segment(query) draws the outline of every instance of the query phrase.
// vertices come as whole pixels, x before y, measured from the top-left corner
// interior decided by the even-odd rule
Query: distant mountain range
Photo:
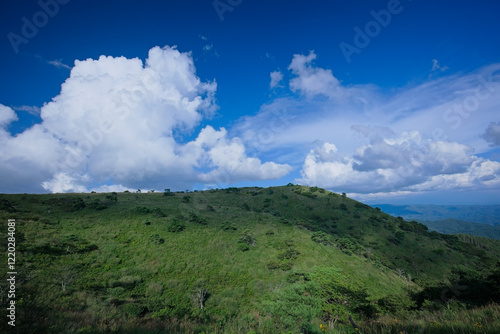
[[[447,234],[457,234],[461,233],[465,234],[481,236],[490,238],[500,240],[500,205],[465,205],[455,206],[433,205],[400,205],[378,204],[373,206],[378,207],[383,211],[394,216],[400,216],[408,220],[415,220],[428,226],[429,230]]]
[[[430,231],[434,231],[445,234],[466,234],[487,237],[493,239],[500,240],[500,225],[492,226],[487,224],[475,223],[460,220],[452,219],[443,219],[445,220],[431,221],[418,221],[423,224],[424,224],[428,227]]]
[[[453,206],[441,205],[400,205],[376,204],[372,207],[378,207],[383,211],[394,216],[400,216],[408,220],[427,221],[433,221],[451,218],[464,221],[492,225],[500,225],[500,205],[457,205]]]

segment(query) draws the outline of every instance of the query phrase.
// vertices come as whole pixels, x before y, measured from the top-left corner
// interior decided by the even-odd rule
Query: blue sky
[[[37,192],[107,191],[131,189],[204,189],[213,187],[282,185],[290,182],[323,187],[371,203],[497,204],[500,192],[500,82],[499,3],[488,1],[250,1],[246,0],[180,1],[4,0],[0,6],[0,69],[2,76],[0,83],[0,193]]]

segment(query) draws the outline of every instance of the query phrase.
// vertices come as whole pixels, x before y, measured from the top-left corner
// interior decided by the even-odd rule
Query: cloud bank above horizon
[[[272,71],[263,83],[276,93],[255,114],[242,117],[229,129],[201,125],[220,111],[215,99],[217,82],[202,82],[197,75],[192,55],[168,46],[151,48],[144,64],[139,58],[105,57],[76,61],[59,94],[40,108],[42,122],[14,136],[8,132],[9,125],[18,119],[13,108],[0,104],[0,172],[5,175],[0,184],[0,192],[62,192],[121,191],[127,189],[185,189],[219,187],[251,181],[280,180],[325,188],[337,192],[348,192],[360,199],[368,199],[445,190],[500,189],[500,163],[484,155],[499,146],[500,64],[492,64],[469,73],[447,74],[386,92],[373,85],[346,85],[333,75],[334,70],[315,66],[316,52],[293,55],[287,73]]]
[[[190,53],[181,53],[175,47],[163,47],[155,47],[150,50],[144,65],[139,58],[109,57],[102,56],[98,59],[76,60],[69,77],[62,86],[60,94],[41,108],[42,122],[16,136],[11,136],[4,128],[18,117],[10,107],[0,106],[0,118],[2,149],[0,172],[10,177],[3,179],[0,187],[3,192],[27,191],[72,192],[124,190],[138,188],[157,189],[163,186],[178,189],[191,188],[195,183],[214,184],[236,182],[243,180],[263,180],[282,177],[290,171],[290,165],[262,162],[258,158],[248,157],[239,138],[228,138],[225,128],[217,130],[210,126],[202,128],[195,140],[184,143],[175,137],[192,133],[203,119],[210,118],[218,108],[214,98],[217,86],[215,82],[203,82],[196,76],[194,63]]]
[[[480,157],[493,147],[499,146],[499,123],[490,122],[498,117],[498,107],[500,103],[500,64],[489,65],[470,73],[450,75],[428,80],[420,84],[396,89],[389,93],[381,92],[375,85],[343,85],[330,70],[314,66],[316,55],[312,50],[308,55],[294,55],[289,68],[293,76],[288,83],[295,96],[278,98],[263,106],[255,116],[244,117],[233,129],[234,134],[244,139],[245,143],[259,153],[295,165],[300,165],[300,176],[293,180],[300,184],[323,187],[337,192],[346,191],[356,198],[366,200],[437,191],[500,189],[500,162]]]

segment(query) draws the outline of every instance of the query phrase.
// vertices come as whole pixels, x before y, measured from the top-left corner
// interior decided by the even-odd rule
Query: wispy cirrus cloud
[[[217,50],[215,49],[214,44],[209,41],[208,37],[205,36],[200,34],[199,36],[201,40],[205,43],[202,48],[203,52],[208,54],[212,54],[214,56],[218,58],[219,56],[219,54]]]
[[[22,111],[27,112],[35,116],[40,116],[41,110],[41,108],[36,106],[33,106],[24,105],[20,106],[11,106],[11,108],[18,111]]]
[[[490,125],[482,138],[485,127],[496,117],[500,98],[500,64],[492,64],[468,73],[452,74],[384,92],[374,85],[347,85],[335,77],[332,70],[314,66],[316,55],[313,51],[306,55],[294,55],[288,68],[291,73],[289,88],[295,95],[279,97],[262,106],[256,115],[242,118],[233,129],[234,134],[244,139],[248,146],[279,161],[286,161],[301,170],[301,176],[295,180],[300,183],[320,186],[339,191],[346,190],[366,197],[375,194],[418,193],[439,190],[466,189],[487,189],[500,188],[500,162],[480,158],[477,154],[491,149],[485,140],[495,144],[496,134],[496,125]],[[251,146],[251,142],[264,135],[280,110],[286,110],[286,130],[270,132],[271,138],[264,144]],[[436,60],[434,70],[446,71]],[[277,152],[287,159],[282,160]]]
[[[432,66],[431,71],[433,72],[438,71],[443,72],[449,69],[447,66],[442,66],[440,65],[438,60],[436,59],[432,59]]]
[[[59,60],[53,60],[46,62],[49,64],[58,68],[62,68],[70,70],[71,68],[70,66],[64,63],[63,63],[61,59],[57,59]]]

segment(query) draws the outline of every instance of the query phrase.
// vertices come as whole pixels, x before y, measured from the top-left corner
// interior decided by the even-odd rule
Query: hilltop
[[[218,189],[194,192],[79,194],[21,195],[0,195],[0,214],[2,221],[2,247],[7,248],[7,219],[16,219],[18,290],[18,333],[67,333],[176,333],[291,333],[352,332],[355,324],[361,332],[413,332],[446,331],[491,333],[500,331],[499,286],[500,242],[479,237],[446,235],[429,231],[425,225],[395,217],[347,197],[315,187],[290,185],[270,188],[255,187]],[[3,306],[0,314],[4,319],[6,310]]]

